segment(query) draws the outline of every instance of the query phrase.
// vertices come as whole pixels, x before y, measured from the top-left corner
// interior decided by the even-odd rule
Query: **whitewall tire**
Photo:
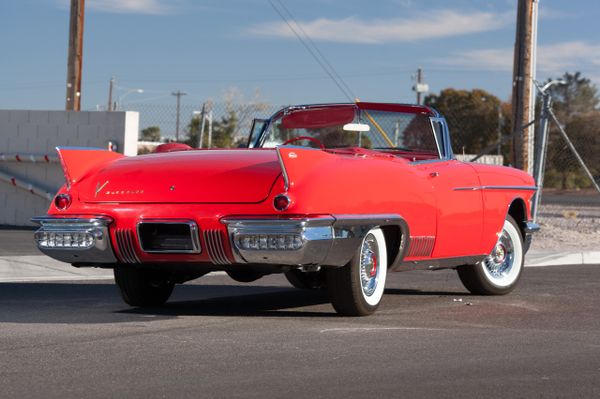
[[[327,285],[333,305],[337,312],[343,315],[354,316],[361,316],[371,314],[376,310],[380,303],[384,293],[388,265],[386,244],[384,234],[380,228],[373,228],[366,234],[350,262],[343,267],[327,269]]]
[[[470,265],[460,266],[457,270],[460,278],[464,286],[470,291],[475,294],[490,295],[503,295],[512,291],[516,286],[521,276],[524,265],[524,256],[525,252],[524,248],[522,235],[516,222],[511,216],[508,215],[502,230],[499,234],[498,239],[491,253],[481,262],[475,265]]]

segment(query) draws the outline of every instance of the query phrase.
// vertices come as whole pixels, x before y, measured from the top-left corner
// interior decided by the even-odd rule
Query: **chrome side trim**
[[[435,236],[410,236],[411,244],[406,255],[408,257],[430,257],[434,247],[435,241]]]
[[[472,187],[459,187],[453,188],[453,191],[466,191],[487,190],[517,190],[532,191],[536,191],[539,189],[534,186],[474,186]]]
[[[276,146],[276,151],[281,169],[284,182],[284,191],[288,192],[289,186],[289,179],[283,160],[280,150],[279,146]]]
[[[474,256],[456,257],[452,258],[434,259],[430,259],[418,261],[405,261],[392,268],[392,271],[428,270],[435,270],[455,268],[464,265],[474,265],[484,260],[488,255],[476,255]]]
[[[207,247],[207,252],[210,259],[212,263],[220,265],[227,265],[232,263],[227,256],[226,253],[223,242],[223,233],[219,230],[203,230],[204,241]]]
[[[79,217],[75,215],[68,217],[42,216],[36,217],[31,218],[31,221],[38,224],[42,226],[47,225],[63,225],[74,224],[78,225],[87,224],[91,224],[95,226],[106,226],[113,222],[113,219],[107,216],[100,215],[96,216],[91,216],[83,215]]]
[[[143,219],[138,222],[136,228],[138,238],[138,242],[142,250],[147,253],[201,253],[201,247],[199,237],[199,229],[195,221],[186,219]],[[140,226],[144,224],[186,224],[190,229],[191,240],[193,249],[191,250],[146,250],[142,244],[140,232]]]
[[[80,218],[75,215],[70,217],[41,216],[32,218],[32,222],[39,224],[40,228],[34,233],[34,237],[41,233],[50,233],[54,232],[67,233],[81,233],[83,232],[92,234],[94,238],[94,245],[89,248],[61,248],[37,247],[41,252],[50,257],[57,260],[68,263],[73,263],[108,264],[117,262],[111,243],[109,231],[109,226],[113,221],[111,217],[101,215],[97,216],[82,215]]]
[[[141,262],[135,251],[134,243],[135,241],[132,230],[127,228],[119,228],[115,230],[115,236],[121,260],[124,263],[136,264]]]

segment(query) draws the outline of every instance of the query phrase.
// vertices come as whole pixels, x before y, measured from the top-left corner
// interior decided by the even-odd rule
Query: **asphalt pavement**
[[[471,296],[464,290],[454,271],[391,273],[381,309],[374,316],[359,318],[337,317],[323,292],[291,289],[281,276],[268,276],[249,286],[238,284],[221,275],[210,275],[176,288],[171,301],[164,308],[132,309],[122,302],[114,285],[108,281],[13,283],[0,283],[0,376],[3,398],[125,397],[129,398],[190,397],[251,397],[415,397],[468,398],[547,397],[600,398],[600,265],[528,268],[518,288],[510,295],[499,297]]]
[[[252,284],[235,283],[223,274],[212,274],[178,287],[165,307],[145,309],[130,308],[122,302],[109,270],[75,268],[40,255],[31,240],[32,231],[0,230],[0,377],[2,398],[137,397],[151,398],[168,397],[400,397],[555,397],[600,398],[600,263],[597,252],[563,254],[551,252],[528,254],[527,267],[518,288],[507,297],[472,296],[464,289],[454,271],[392,273],[388,277],[386,294],[378,313],[366,318],[344,318],[335,314],[324,292],[292,289],[281,275],[268,276]],[[571,266],[559,264],[567,260]]]

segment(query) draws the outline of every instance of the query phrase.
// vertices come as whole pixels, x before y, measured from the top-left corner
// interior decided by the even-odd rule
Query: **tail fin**
[[[308,148],[288,147],[278,146],[277,151],[281,166],[285,184],[285,191],[298,185],[307,174],[314,171],[316,164],[335,158],[335,156],[319,149]]]
[[[56,148],[64,173],[66,182],[68,189],[73,184],[79,181],[86,176],[89,172],[94,171],[116,159],[124,157],[122,154],[103,149],[97,148],[71,147],[58,147]]]

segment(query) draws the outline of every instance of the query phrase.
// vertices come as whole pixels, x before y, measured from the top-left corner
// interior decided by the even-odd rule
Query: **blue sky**
[[[188,93],[182,102],[196,105],[209,98],[220,101],[226,93],[236,93],[236,101],[253,101],[258,94],[261,101],[278,104],[345,101],[345,97],[288,29],[267,0],[86,0],[82,109],[92,109],[106,104],[109,78],[115,76],[119,87],[115,96],[125,104],[144,102],[171,104],[175,102],[170,92],[180,89]],[[419,66],[423,67],[426,81],[433,92],[449,87],[469,89],[482,88],[508,100],[511,88],[512,53],[515,31],[516,0],[382,0],[374,1],[342,0],[281,0],[357,96],[366,101],[415,102],[411,77]],[[0,34],[3,57],[0,61],[0,109],[60,109],[64,108],[69,0],[8,0],[3,2],[0,18]],[[578,71],[600,84],[600,2],[587,0],[540,0],[538,79],[557,76],[566,71]],[[130,88],[142,88],[144,93],[127,93]]]

